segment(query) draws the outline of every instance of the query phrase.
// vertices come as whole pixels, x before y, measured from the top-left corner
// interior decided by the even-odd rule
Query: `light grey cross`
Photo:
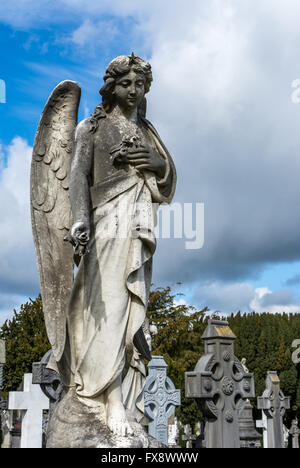
[[[22,410],[23,412],[21,432],[21,448],[42,448],[42,432],[43,410],[49,410],[49,400],[42,391],[39,385],[32,384],[32,374],[24,374],[24,391],[9,392],[9,403],[8,410]]]
[[[267,427],[267,417],[265,413],[263,411],[262,414],[262,419],[256,421],[256,427],[262,429],[263,431],[263,443],[264,449],[266,449],[268,448],[268,444]]]
[[[177,390],[172,382],[167,376],[166,370],[167,366],[162,356],[153,356],[152,359],[148,365],[149,374],[146,380],[144,391],[144,402],[145,414],[149,419],[149,434],[166,445],[168,445],[168,419],[174,414],[175,406],[179,406],[181,401],[180,394],[180,390]]]
[[[267,418],[267,428],[268,448],[284,448],[283,416],[284,416],[286,409],[290,409],[290,398],[284,396],[284,395],[280,388],[280,379],[275,371],[268,371],[266,379],[266,388],[262,396],[257,398],[257,408],[263,410]]]

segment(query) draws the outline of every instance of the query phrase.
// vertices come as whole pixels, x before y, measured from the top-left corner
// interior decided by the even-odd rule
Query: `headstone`
[[[17,392],[9,392],[9,410],[20,410],[24,412],[22,418],[21,441],[21,448],[42,448],[42,434],[43,410],[49,409],[49,400],[42,391],[39,385],[32,384],[32,374],[24,374],[24,382],[23,391]]]
[[[289,430],[285,425],[284,423],[283,425],[283,448],[287,449],[288,447],[289,441],[289,437],[290,435]]]
[[[179,406],[181,401],[180,394],[180,390],[176,390],[174,385],[168,377],[166,372],[167,366],[162,356],[153,356],[152,359],[148,365],[149,374],[146,380],[144,391],[144,398],[145,414],[149,419],[149,434],[167,446],[168,442],[168,419],[174,414],[175,406]]]
[[[7,400],[0,398],[0,403],[1,423],[2,439],[1,448],[11,448],[12,444],[11,435],[10,431],[11,431],[13,426],[12,421],[12,416],[13,416],[12,412],[8,410],[7,405]]]
[[[275,371],[269,371],[266,380],[266,388],[262,396],[257,398],[257,407],[265,412],[267,419],[267,426],[268,448],[284,448],[283,418],[286,410],[290,408],[290,398],[284,396],[283,392],[280,389],[280,379]]]
[[[184,427],[184,433],[182,436],[182,440],[185,441],[186,441],[186,448],[193,448],[193,443],[196,439],[196,436],[193,434],[191,426],[188,424],[187,423]]]
[[[239,418],[239,424],[240,440],[241,448],[260,448],[262,436],[256,431],[253,416],[253,407],[248,399],[244,408],[241,412]]]
[[[169,424],[168,429],[168,446],[169,448],[178,446],[177,445],[178,429],[178,421],[176,417],[174,418],[174,422],[173,424]]]
[[[240,448],[238,413],[245,405],[247,398],[255,397],[253,374],[245,373],[240,361],[234,354],[234,342],[236,338],[229,326],[227,321],[209,320],[208,325],[202,337],[205,345],[205,353],[198,362],[194,371],[185,373],[185,393],[187,398],[195,398],[202,408],[206,419],[205,430],[205,448]]]
[[[264,449],[266,449],[268,448],[268,444],[267,425],[267,417],[265,413],[263,411],[262,413],[262,419],[256,421],[256,427],[260,429],[262,429],[263,441],[263,445]]]
[[[292,437],[292,448],[298,448],[299,450],[299,440],[300,430],[298,426],[298,418],[296,417],[292,422],[291,427],[289,432]]]
[[[45,395],[49,398],[50,402],[49,421],[58,402],[60,401],[63,389],[60,377],[58,373],[50,369],[47,369],[47,365],[49,361],[51,353],[51,350],[45,354],[40,362],[33,363],[32,368],[32,384],[39,384],[41,388]]]

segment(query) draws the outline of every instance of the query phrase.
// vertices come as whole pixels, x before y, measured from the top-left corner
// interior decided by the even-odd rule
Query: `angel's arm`
[[[90,191],[89,182],[91,173],[93,158],[93,136],[90,131],[90,127],[87,121],[83,120],[76,128],[73,155],[70,174],[70,188],[69,190],[71,207],[73,215],[74,224],[70,234],[74,237],[76,227],[81,226],[81,234],[86,234],[87,239],[82,238],[83,241],[88,240],[90,228]],[[80,238],[76,240],[80,241]]]

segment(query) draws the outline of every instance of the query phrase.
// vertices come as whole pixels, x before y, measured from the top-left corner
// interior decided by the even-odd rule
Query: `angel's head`
[[[107,68],[104,78],[104,84],[99,93],[102,95],[102,104],[106,112],[110,112],[114,105],[117,103],[125,105],[129,107],[132,106],[142,107],[144,104],[143,99],[145,94],[149,91],[152,80],[152,74],[151,67],[149,63],[136,56],[132,52],[132,56],[120,56],[111,61]]]

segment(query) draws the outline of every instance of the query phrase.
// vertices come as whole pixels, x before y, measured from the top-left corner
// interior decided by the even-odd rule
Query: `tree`
[[[10,320],[6,320],[0,330],[0,338],[5,340],[6,344],[6,363],[4,367],[4,391],[9,391],[16,390],[19,385],[22,381],[24,373],[32,373],[32,363],[40,360],[43,356],[51,347],[47,337],[44,320],[41,297],[39,295],[38,298],[20,306],[20,312],[14,311],[14,317]]]
[[[207,308],[199,311],[193,307],[183,304],[176,304],[176,298],[181,295],[173,295],[169,286],[165,288],[158,288],[150,293],[148,309],[148,315],[150,323],[156,325],[158,332],[153,339],[153,355],[163,355],[168,367],[167,372],[174,384],[176,388],[181,389],[182,403],[180,407],[176,409],[176,413],[183,424],[189,423],[193,425],[202,419],[202,414],[194,400],[185,398],[184,393],[185,379],[184,374],[188,371],[192,371],[204,351],[203,343],[201,337],[207,325]]]

